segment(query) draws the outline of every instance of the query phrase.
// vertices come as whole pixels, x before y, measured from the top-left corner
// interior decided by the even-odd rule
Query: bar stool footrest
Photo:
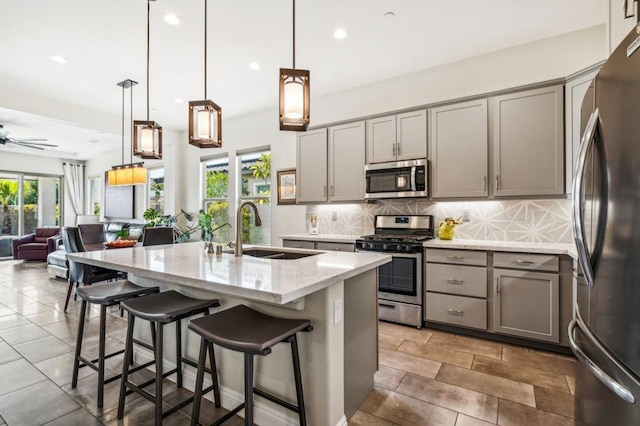
[[[244,402],[238,406],[224,415],[220,418],[211,424],[209,425],[212,426],[218,426],[222,424],[242,410],[245,406]]]
[[[299,407],[281,399],[263,390],[253,387],[253,393],[269,400],[294,412],[299,413]]]
[[[94,359],[90,359],[80,354],[79,359],[79,360],[83,362],[77,367],[80,368],[87,366],[91,368],[96,371],[98,371],[98,368],[95,363],[99,361],[99,358]],[[105,355],[105,360],[114,356],[124,353],[124,349],[117,351],[110,354]]]

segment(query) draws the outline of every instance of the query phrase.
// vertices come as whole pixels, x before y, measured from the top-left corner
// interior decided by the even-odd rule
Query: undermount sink
[[[298,259],[319,254],[319,253],[304,252],[286,251],[275,249],[247,249],[243,250],[243,255],[245,255],[259,258],[274,259],[282,259],[289,260]]]

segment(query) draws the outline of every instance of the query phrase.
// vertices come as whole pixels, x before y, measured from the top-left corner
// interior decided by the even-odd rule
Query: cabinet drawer
[[[498,252],[494,254],[493,265],[497,268],[512,268],[530,270],[535,270],[555,272],[559,272],[559,259],[557,255],[532,254],[524,253],[500,253]]]
[[[333,251],[354,252],[355,250],[355,245],[348,243],[342,243],[320,242],[316,242],[316,249],[321,250]]]
[[[487,330],[487,304],[486,300],[459,296],[453,296],[428,292],[426,294],[426,320],[462,326],[484,330]]]
[[[428,263],[426,267],[426,290],[431,291],[460,295],[486,298],[487,294],[487,275],[486,268],[482,267],[453,265],[445,264],[434,264]]]
[[[426,258],[427,262],[448,263],[465,265],[486,266],[487,264],[487,256],[486,252],[463,250],[437,249],[426,249]]]
[[[292,240],[284,239],[283,242],[283,247],[293,248],[310,249],[315,249],[315,242],[311,241],[297,240]]]

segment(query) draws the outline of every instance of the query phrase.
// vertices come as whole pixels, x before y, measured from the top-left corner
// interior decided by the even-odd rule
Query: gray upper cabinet
[[[488,196],[488,132],[487,99],[478,100],[439,107],[430,110],[429,137],[432,172],[432,198],[484,197]]]
[[[563,85],[549,87],[508,94],[490,98],[491,127],[490,132],[493,151],[493,171],[494,195],[499,196],[550,195],[564,194],[564,166]]]
[[[572,194],[572,183],[583,131],[590,115],[592,108],[582,111],[582,105],[586,94],[598,70],[595,70],[590,72],[568,80],[565,86],[565,111],[566,153],[566,178],[565,176],[567,194]]]
[[[327,178],[328,174],[327,165],[327,129],[320,129],[297,134],[297,140],[296,196],[298,202],[322,202],[327,201]]]
[[[419,110],[410,112],[367,120],[366,125],[366,164],[404,160],[426,158],[427,154],[427,121],[426,110]]]
[[[328,167],[329,201],[357,201],[364,200],[365,184],[364,166],[365,162],[365,123],[361,121],[328,128]]]
[[[494,332],[558,343],[560,339],[559,329],[560,309],[560,287],[558,274],[516,270],[496,269],[492,272],[495,280],[493,309]]]

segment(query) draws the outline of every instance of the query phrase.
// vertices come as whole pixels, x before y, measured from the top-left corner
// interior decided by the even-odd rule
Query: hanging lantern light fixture
[[[150,90],[149,86],[150,64],[150,2],[156,0],[147,0],[147,48],[146,97],[146,110],[147,114],[146,121],[134,120],[133,154],[145,159],[162,159],[162,128],[159,123],[149,120],[149,94]]]
[[[309,125],[310,119],[310,74],[309,70],[301,70],[295,69],[295,0],[293,0],[293,65],[291,69],[280,68],[279,83],[279,118],[280,130],[297,131],[305,131]]]
[[[132,115],[133,91],[132,87],[138,83],[130,79],[128,79],[116,84],[122,88],[122,145],[121,149],[122,153],[122,164],[114,166],[107,173],[109,186],[118,186],[142,184],[147,184],[147,171],[144,167],[142,162],[125,164],[125,112],[125,89],[131,89],[130,104],[130,118]],[[129,128],[131,131],[131,124]],[[132,161],[131,153],[130,157]]]
[[[222,116],[221,107],[210,100],[189,101],[189,144],[202,148],[218,148],[222,146]],[[204,98],[207,99],[207,0],[204,0]]]

